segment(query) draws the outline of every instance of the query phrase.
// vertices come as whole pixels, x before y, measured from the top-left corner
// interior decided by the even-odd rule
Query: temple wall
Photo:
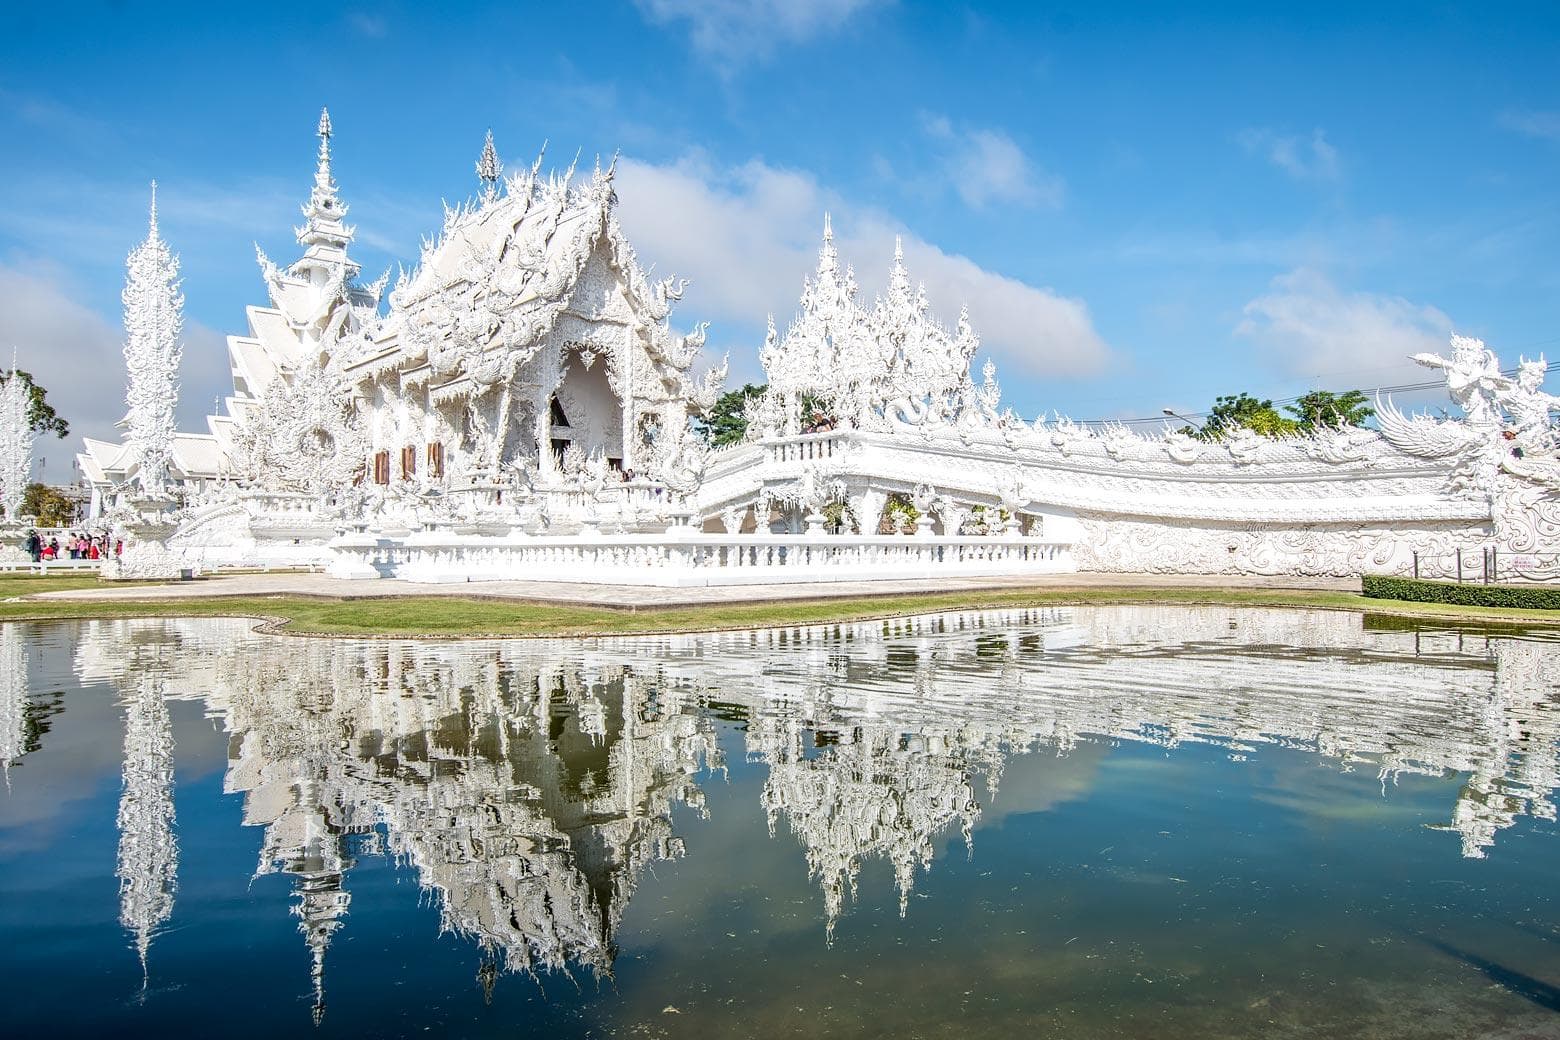
[[[1273,576],[1351,576],[1363,574],[1411,575],[1418,555],[1420,577],[1453,577],[1456,573],[1456,552],[1462,549],[1467,576],[1475,576],[1482,551],[1493,543],[1493,527],[1463,522],[1376,524],[1231,524],[1135,517],[1085,515],[1078,518],[1079,534],[1073,550],[1079,571],[1169,574],[1239,574]]]

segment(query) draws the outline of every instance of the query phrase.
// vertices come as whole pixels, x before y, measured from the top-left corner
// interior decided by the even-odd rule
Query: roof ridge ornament
[[[492,132],[489,127],[486,134],[485,141],[479,159],[476,164],[476,173],[483,186],[482,197],[484,201],[490,201],[497,196],[499,183],[503,172],[503,165],[497,153]]]
[[[330,139],[332,135],[332,127],[327,108],[322,109],[316,132],[320,139],[315,180],[316,187],[328,190],[331,194],[335,194],[336,186],[332,179],[331,168]]]
[[[817,270],[820,282],[826,278],[832,280],[837,277],[838,267],[838,252],[834,244],[834,235],[832,227],[831,215],[825,211],[824,218],[823,239],[819,254]]]
[[[340,200],[332,172],[330,142],[334,134],[328,108],[322,108],[315,134],[320,138],[317,156],[317,164],[309,201],[301,207],[306,223],[295,231],[298,242],[313,251],[320,247],[342,253],[354,237],[354,230],[343,222],[349,207]]]

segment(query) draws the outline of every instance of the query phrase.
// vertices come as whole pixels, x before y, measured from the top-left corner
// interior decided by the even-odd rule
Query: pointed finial
[[[823,237],[825,242],[832,242],[833,236],[831,221],[831,216],[827,211],[824,215],[824,226]]]
[[[491,128],[486,133],[484,145],[479,159],[476,165],[476,173],[483,185],[485,196],[491,197],[497,190],[497,184],[502,174],[503,167],[497,153]]]
[[[157,183],[154,178],[150,183],[150,193],[149,226],[154,236],[158,229],[157,200]]]
[[[899,234],[895,236],[894,258],[895,262],[903,260],[902,238]]]
[[[320,139],[316,177],[316,185],[334,191],[334,186],[331,182],[331,165],[330,142],[332,135],[331,123],[327,109],[323,107],[317,129],[317,135]]]

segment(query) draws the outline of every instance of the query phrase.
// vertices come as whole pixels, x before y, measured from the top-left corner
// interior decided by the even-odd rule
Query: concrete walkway
[[[331,578],[317,573],[262,573],[217,576],[173,584],[94,588],[39,593],[23,598],[28,600],[135,601],[171,601],[217,597],[304,596],[337,599],[438,596],[509,600],[630,609],[953,592],[988,589],[992,590],[1187,587],[1235,590],[1266,588],[1360,591],[1359,578],[1297,578],[1249,576],[1180,576],[1137,574],[1075,574],[993,578],[948,578],[676,588],[547,582],[505,581],[434,584],[415,583],[394,579],[368,580]]]

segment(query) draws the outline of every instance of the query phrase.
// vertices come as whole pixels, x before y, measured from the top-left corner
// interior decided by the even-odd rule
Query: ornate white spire
[[[150,943],[157,928],[170,918],[177,884],[178,852],[174,830],[175,814],[173,798],[173,737],[161,677],[144,670],[126,705],[122,791],[117,818],[119,841],[116,874],[120,881],[120,923],[133,933],[134,942],[145,976]]]
[[[841,268],[830,217],[826,213],[817,271],[804,282],[799,314],[778,346],[769,340],[760,355],[771,388],[785,397],[780,426],[791,431],[801,427],[795,409],[804,396],[824,406],[832,419],[868,429],[964,420],[985,422],[995,416],[970,380],[969,367],[980,342],[964,316],[952,334],[932,317],[923,287],[915,289],[906,268],[902,238],[896,236],[887,292],[869,311],[861,307],[851,267]]]
[[[299,243],[310,248],[311,256],[319,246],[340,253],[352,241],[354,229],[342,223],[349,207],[339,199],[337,185],[332,176],[330,142],[333,133],[328,109],[322,109],[316,132],[320,140],[315,177],[309,201],[302,208],[302,213],[307,218],[306,225],[295,230]]]
[[[334,933],[340,928],[350,902],[350,896],[343,887],[343,875],[340,871],[302,874],[298,877],[295,888],[297,900],[291,911],[299,920],[299,931],[304,935],[311,954],[310,974],[313,993],[312,1018],[317,1027],[322,1021],[326,1010],[325,993],[326,954]]]
[[[0,376],[4,381],[0,388],[0,504],[8,521],[18,522],[30,473],[34,435],[29,416],[31,397],[26,379],[19,378],[14,354],[9,376]]]
[[[901,236],[896,235],[892,265],[890,274],[888,294],[891,301],[897,301],[901,299],[908,301],[910,292],[910,283],[908,273],[904,261]]]
[[[476,165],[476,173],[483,186],[482,198],[489,201],[498,195],[498,185],[502,176],[503,165],[498,156],[491,128],[486,133],[484,145]]]
[[[834,244],[834,238],[830,214],[826,212],[824,216],[823,241],[820,251],[817,270],[820,282],[829,276],[833,276],[838,267],[838,254]]]
[[[0,627],[0,769],[3,769],[6,783],[9,788],[11,765],[26,753],[26,728],[28,691],[26,655],[19,626],[8,624]]]
[[[127,372],[126,442],[138,467],[136,479],[143,492],[155,494],[166,489],[175,425],[174,415],[178,393],[178,370],[182,355],[182,295],[179,290],[179,262],[159,235],[154,182],[147,238],[131,252],[127,261],[127,279],[122,295],[126,336],[124,350]]]

